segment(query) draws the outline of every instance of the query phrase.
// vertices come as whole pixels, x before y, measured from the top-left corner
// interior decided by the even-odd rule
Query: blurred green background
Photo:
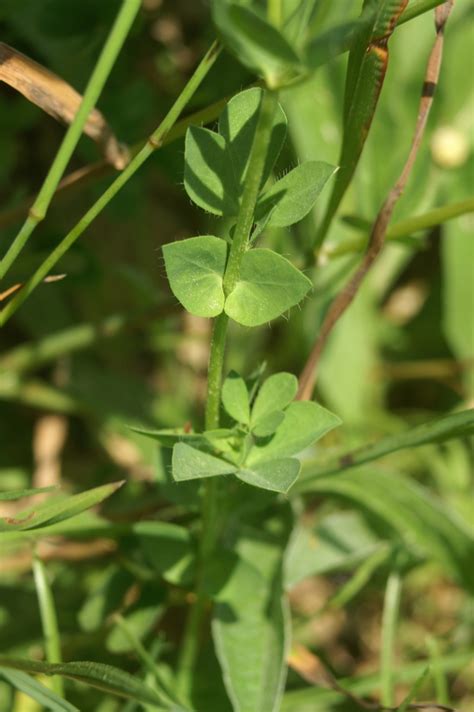
[[[182,139],[157,152],[66,255],[58,269],[68,275],[60,282],[40,286],[0,334],[0,478],[2,490],[63,480],[74,491],[123,478],[130,482],[106,509],[116,521],[127,521],[177,505],[174,490],[166,486],[163,461],[153,442],[134,435],[126,426],[136,423],[161,427],[200,424],[206,381],[209,322],[183,314],[167,285],[159,246],[174,239],[223,230],[216,220],[193,208],[182,187],[184,145]],[[317,392],[318,400],[343,418],[344,425],[327,444],[331,449],[348,448],[473,403],[474,216],[470,214],[387,248],[351,308],[338,325],[324,354]],[[143,6],[98,104],[120,140],[131,145],[145,138],[165,113],[214,37],[207,2],[143,0]],[[474,9],[469,0],[459,0],[448,26],[439,90],[416,167],[394,217],[396,221],[469,196],[474,188],[473,116],[474,112]],[[391,41],[389,70],[370,135],[354,180],[340,213],[372,219],[404,163],[413,130],[426,59],[433,39],[433,20],[430,13],[398,28]],[[82,92],[118,8],[118,0],[3,0],[0,7],[1,39],[54,71]],[[121,595],[133,582],[140,562],[126,541],[121,551],[49,552],[66,659],[98,659],[134,669],[127,648],[112,640],[106,623],[84,623],[92,592],[105,582]],[[0,84],[0,250],[3,254],[21,223],[7,216],[40,186],[65,129],[4,84]],[[338,576],[321,576],[314,582],[309,613],[304,607],[304,591],[295,594],[294,610],[305,635],[338,675],[357,676],[376,669],[383,576],[374,576],[347,608],[316,615],[317,602],[338,590]],[[314,271],[315,296],[266,329],[231,329],[228,366],[247,374],[265,360],[269,368],[300,372],[326,307],[358,259],[357,251],[335,257],[328,256]],[[405,661],[418,659],[432,635],[444,652],[463,651],[469,643],[470,620],[467,596],[429,559],[408,570],[399,644]],[[308,158],[337,163],[341,136],[341,113],[346,57],[341,57],[319,70],[309,81],[283,93],[282,102],[289,119],[289,139],[277,164],[279,173]],[[472,517],[472,454],[466,442],[457,439],[444,446],[429,446],[393,457],[390,466],[418,481],[449,505],[466,524]],[[28,552],[4,559],[0,592],[0,649],[10,654],[34,656],[41,648],[41,630]],[[58,197],[1,289],[25,280],[112,179],[108,175]],[[231,95],[256,79],[224,52],[191,102],[189,112]],[[312,214],[292,230],[271,230],[262,241],[301,265],[329,194],[328,190]],[[160,621],[155,602],[165,596],[160,582],[141,580],[139,615],[142,633],[162,645],[157,629],[173,640],[176,624],[172,614]],[[360,3],[343,0],[321,4],[314,21],[314,33],[358,13]],[[78,687],[74,693],[81,710],[126,710],[126,705]],[[453,699],[467,712],[474,703],[467,672],[452,676]],[[101,159],[95,144],[82,137],[69,170]],[[329,246],[349,245],[359,233],[338,218],[329,234]],[[1,709],[31,711],[2,684]],[[311,707],[287,707],[297,712]]]

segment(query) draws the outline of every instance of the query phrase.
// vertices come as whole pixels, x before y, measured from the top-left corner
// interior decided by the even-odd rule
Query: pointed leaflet
[[[234,180],[228,155],[226,151],[226,140],[217,133],[204,128],[192,126],[187,130],[185,142],[185,155],[184,184],[186,191],[193,202],[201,208],[217,215],[236,215],[238,211],[238,196],[237,187]]]
[[[277,458],[295,455],[319,439],[325,434],[341,423],[340,419],[329,411],[313,402],[307,401],[298,401],[290,404],[286,411],[284,420],[268,443],[261,445],[257,443],[252,449],[246,461],[246,466],[250,466]]]
[[[172,466],[173,478],[177,481],[183,481],[201,478],[230,474],[236,472],[236,467],[225,461],[189,446],[184,443],[178,443],[173,447]]]
[[[297,223],[308,214],[329,178],[335,173],[336,167],[324,162],[314,161],[307,161],[291,171],[269,188],[260,198],[257,204],[256,213],[257,221],[265,220],[265,226],[284,227]],[[268,216],[267,221],[264,216]]]
[[[201,236],[175,242],[163,246],[163,251],[168,279],[173,293],[187,311],[196,316],[207,317],[215,317],[223,311],[224,303],[224,294],[222,282],[226,262],[227,246],[223,240],[213,236]]]
[[[230,164],[239,199],[242,193],[258,118],[262,92],[261,88],[252,88],[238,94],[229,101],[219,119],[219,133],[225,139],[227,156]],[[287,120],[282,108],[278,105],[275,116],[262,179],[262,188],[267,180],[284,143],[286,135]]]
[[[294,398],[298,388],[298,381],[294,374],[282,372],[269,376],[264,382],[260,388],[255,399],[252,410],[252,425],[276,410],[282,410],[287,407]]]
[[[244,326],[257,326],[276,318],[301,301],[311,288],[312,284],[308,278],[283,257],[268,249],[258,249],[249,250],[243,257],[241,267],[239,280],[234,289],[227,298],[225,304],[225,312],[233,319]]]
[[[282,34],[252,9],[227,0],[215,0],[213,4],[213,18],[227,45],[241,62],[265,76],[270,83],[277,81],[279,76],[300,65],[299,57]]]
[[[250,419],[250,412],[249,393],[244,379],[235,372],[231,372],[227,377],[224,382],[222,390],[222,401],[225,409],[230,416],[238,423],[248,424]]]
[[[362,12],[362,31],[357,33],[350,52],[345,87],[343,139],[339,163],[340,167],[326,213],[318,233],[316,247],[320,246],[351,180],[363,149],[377,105],[384,79],[388,60],[387,42],[395,27],[397,20],[407,4],[408,0],[365,0]]]
[[[245,467],[237,471],[234,475],[248,484],[259,488],[282,493],[286,493],[297,479],[301,465],[299,461],[293,458],[282,458],[263,463],[252,467]]]
[[[77,515],[98,504],[111,495],[124,483],[122,481],[98,487],[73,496],[52,498],[30,507],[21,512],[15,514],[15,518],[0,518],[0,532],[8,532],[37,529],[61,522]]]

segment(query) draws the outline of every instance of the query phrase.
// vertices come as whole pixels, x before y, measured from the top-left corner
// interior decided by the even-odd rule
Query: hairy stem
[[[141,4],[140,0],[124,0],[122,6],[87,85],[82,101],[73,121],[68,129],[37,197],[29,212],[28,217],[8,250],[0,264],[0,280],[4,277],[24,247],[39,222],[44,219],[51,201],[63,174],[81,136],[85,124],[98,99],[123,45]]]
[[[265,162],[270,142],[272,126],[278,99],[276,92],[264,91],[260,105],[259,116],[247,171],[240,209],[223,281],[224,291],[226,296],[233,290],[239,278],[241,262],[247,248],[254,219],[255,209],[261,186]],[[220,525],[219,506],[219,483],[217,478],[209,478],[205,483],[202,507],[202,524],[195,601],[190,611],[186,625],[178,666],[178,686],[181,694],[188,696],[192,676],[200,646],[200,637],[207,604],[207,597],[204,587],[207,563],[212,557]],[[219,416],[222,378],[228,321],[227,315],[223,313],[215,320],[211,343],[208,376],[208,391],[205,420],[205,429],[214,429],[219,427]]]
[[[161,144],[164,138],[172,128],[184,108],[213,65],[219,53],[219,47],[215,42],[208,51],[166,116],[149,138],[147,142],[131,161],[87,212],[42,263],[22,288],[0,313],[0,326],[4,325],[43,280],[62,257],[135,173],[150,156]]]

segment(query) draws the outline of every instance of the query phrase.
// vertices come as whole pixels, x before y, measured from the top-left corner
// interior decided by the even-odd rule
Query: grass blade
[[[46,658],[50,663],[62,663],[61,646],[56,612],[54,601],[45,566],[39,558],[35,557],[33,564],[33,572],[39,606],[44,639],[44,643]],[[52,682],[53,689],[59,697],[64,697],[64,691],[63,680],[59,677],[55,677]]]
[[[47,687],[26,673],[18,670],[12,670],[4,668],[0,668],[0,679],[2,678],[14,688],[18,690],[34,700],[51,712],[80,712],[78,708],[63,699]]]
[[[28,660],[0,657],[0,666],[35,674],[58,675],[87,684],[108,693],[131,699],[144,704],[158,705],[159,709],[163,709],[161,699],[156,692],[146,685],[140,680],[126,672],[112,666],[96,662],[82,661],[57,664]]]

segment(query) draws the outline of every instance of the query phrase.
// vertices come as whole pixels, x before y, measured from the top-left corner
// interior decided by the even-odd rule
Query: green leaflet
[[[230,463],[201,451],[188,445],[180,442],[174,446],[173,450],[172,463],[173,476],[176,481],[183,481],[235,473],[237,468]]]
[[[268,443],[256,444],[250,452],[247,462],[251,465],[257,464],[281,457],[286,457],[297,454],[320,438],[342,422],[339,418],[318,404],[308,401],[298,401],[290,404],[286,411],[284,420]]]
[[[388,60],[387,42],[394,29],[398,18],[406,6],[409,0],[365,0],[362,12],[360,31],[356,33],[349,57],[345,88],[343,138],[338,171],[329,203],[317,236],[315,248],[319,248],[323,241],[333,218],[350,183],[364,146],[377,105],[384,79]]]
[[[79,709],[59,696],[50,689],[26,673],[18,670],[13,670],[5,668],[0,668],[0,679],[2,678],[14,688],[20,691],[37,702],[43,707],[51,712],[80,712]]]
[[[183,306],[193,315],[204,317],[214,317],[222,312],[225,300],[222,282],[226,262],[227,246],[224,241],[212,236],[199,236],[164,245],[163,250],[166,270],[172,292]]]
[[[220,135],[205,128],[192,126],[187,130],[185,142],[185,155],[184,184],[186,191],[195,204],[205,210],[218,215],[236,215],[238,211],[237,188],[228,158],[225,139]]]
[[[238,94],[228,102],[219,119],[218,133],[197,127],[190,127],[186,133],[185,153],[184,186],[190,198],[201,208],[217,215],[235,217],[238,212],[257,123],[262,93],[261,88],[252,88]],[[261,185],[264,185],[280,152],[286,136],[286,117],[279,104],[275,116]]]
[[[136,639],[140,641],[149,633],[157,621],[163,610],[163,606],[155,605],[153,606],[141,607],[128,613],[124,614],[124,619]],[[130,640],[120,626],[115,625],[108,634],[105,643],[107,650],[112,653],[119,654],[127,653],[133,650],[133,646]]]
[[[292,47],[281,33],[252,9],[227,0],[213,0],[212,11],[214,21],[229,48],[237,56],[239,60],[265,77],[270,86],[275,86],[281,77],[289,73],[301,64],[300,59]]]
[[[168,582],[180,585],[188,583],[193,573],[194,567],[194,551],[192,539],[189,531],[185,528],[172,523],[155,521],[144,521],[133,524],[133,534],[137,537],[144,554],[148,562],[153,568],[158,573]]]
[[[239,280],[235,288],[226,299],[225,310],[228,316],[244,326],[257,326],[270,321],[279,316],[302,300],[312,287],[311,281],[285,258],[270,250],[263,248],[249,250],[243,257],[241,267]]]
[[[256,219],[265,223],[265,227],[283,227],[292,225],[300,221],[308,214],[328,180],[336,172],[336,167],[324,162],[308,160],[289,172],[261,195],[257,204]]]
[[[283,372],[269,376],[264,382],[258,391],[252,409],[252,424],[256,423],[263,418],[277,410],[283,410],[289,405],[296,395],[298,387],[298,381],[294,374]]]
[[[224,382],[222,389],[222,402],[228,414],[238,423],[248,424],[250,420],[250,405],[248,389],[244,379],[235,372],[231,372]]]
[[[102,663],[80,661],[67,663],[55,664],[30,660],[5,658],[0,659],[0,666],[36,674],[59,675],[82,682],[98,689],[145,704],[157,705],[160,709],[164,709],[161,697],[151,688],[137,678],[124,671]],[[168,705],[165,709],[172,710]]]
[[[69,519],[98,504],[111,495],[125,483],[123,481],[101,486],[73,496],[49,499],[16,514],[15,518],[5,519],[0,519],[0,532],[9,532],[35,529],[51,525]]]

